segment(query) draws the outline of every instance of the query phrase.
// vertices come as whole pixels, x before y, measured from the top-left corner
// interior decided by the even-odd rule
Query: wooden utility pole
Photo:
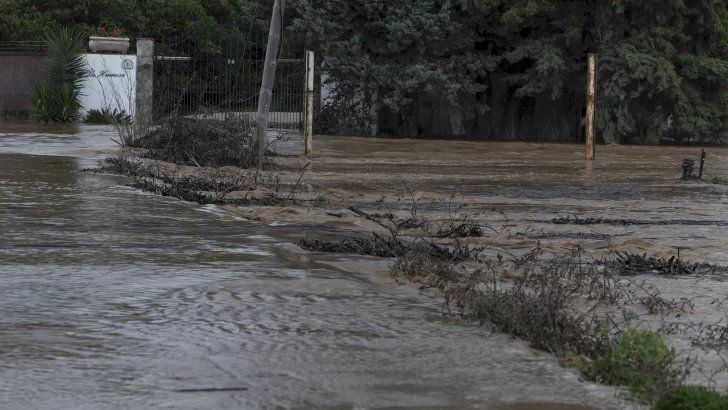
[[[274,0],[274,3],[271,20],[262,78],[257,111],[256,116],[256,128],[258,140],[258,172],[260,173],[263,168],[267,127],[268,129],[270,107],[277,63],[278,51],[281,40],[284,9],[284,0]]]
[[[312,142],[313,134],[312,128],[313,124],[313,109],[314,87],[314,51],[307,51],[305,63],[306,67],[306,116],[304,133],[305,147],[305,156],[312,160],[313,140]]]
[[[587,82],[586,132],[586,160],[593,161],[595,156],[595,100],[596,78],[596,53],[588,53],[588,59]]]

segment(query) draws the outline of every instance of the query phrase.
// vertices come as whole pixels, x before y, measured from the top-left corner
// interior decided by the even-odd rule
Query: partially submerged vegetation
[[[653,409],[656,410],[718,410],[728,408],[728,396],[722,395],[708,388],[699,386],[681,386],[665,393],[656,403]]]
[[[444,313],[478,322],[526,341],[533,347],[554,354],[567,366],[575,368],[592,381],[623,387],[628,398],[642,403],[659,405],[663,409],[703,408],[704,403],[725,403],[719,394],[682,385],[695,364],[692,360],[679,359],[676,351],[668,346],[660,333],[636,327],[640,310],[645,315],[679,315],[691,312],[693,305],[690,299],[664,299],[658,290],[635,278],[636,274],[694,275],[727,270],[718,266],[684,261],[678,258],[663,259],[615,251],[610,257],[593,257],[579,247],[563,254],[547,253],[539,246],[519,255],[510,255],[471,240],[485,236],[510,236],[505,226],[500,229],[481,225],[468,216],[448,214],[444,219],[425,218],[413,203],[410,218],[398,218],[391,214],[374,214],[351,208],[356,213],[381,227],[370,238],[350,235],[340,241],[322,241],[306,237],[298,244],[305,250],[328,252],[343,252],[391,258],[391,274],[418,284],[424,289],[434,290],[444,298]],[[686,403],[700,403],[692,407],[681,407]],[[679,325],[671,329],[679,332]]]
[[[89,124],[112,125],[126,125],[131,123],[131,117],[122,110],[116,109],[104,108],[100,110],[96,109],[89,110],[84,118],[84,122]]]
[[[724,185],[728,185],[728,178],[716,176],[711,179],[711,182],[714,184]]]
[[[728,268],[711,264],[686,261],[679,258],[679,256],[673,256],[668,259],[662,258],[648,257],[646,253],[642,255],[633,254],[617,251],[615,254],[616,258],[613,262],[619,267],[621,275],[634,275],[642,273],[649,273],[665,275],[699,275],[721,273],[728,273]]]
[[[129,186],[159,195],[172,197],[201,204],[236,205],[282,205],[286,199],[279,194],[280,183],[275,176],[264,174],[260,175],[254,170],[245,170],[226,168],[203,168],[185,173],[165,164],[130,155],[116,155],[105,160],[94,172],[106,172],[124,175],[134,178]]]
[[[253,168],[257,166],[258,157],[257,142],[255,138],[255,129],[252,123],[245,119],[223,121],[208,119],[197,119],[173,117],[160,122],[144,136],[135,140],[131,147],[144,149],[144,157],[176,164],[191,165],[199,167],[214,167],[233,166],[241,168]],[[268,160],[265,165],[272,167],[272,155],[266,155]]]
[[[650,331],[628,328],[613,342],[608,352],[594,362],[593,373],[597,380],[611,385],[630,386],[635,398],[645,400],[662,396],[666,389],[680,384],[688,369],[682,369],[675,365],[677,355],[674,348],[668,347],[661,336]]]
[[[149,192],[202,204],[237,205],[281,205],[292,198],[279,195],[280,182],[276,176],[269,173],[259,173],[255,168],[259,159],[253,124],[245,119],[238,119],[223,121],[174,117],[161,121],[145,135],[129,141],[128,149],[106,159],[94,172],[107,172],[129,176],[134,179],[130,186]],[[276,168],[274,148],[277,140],[273,139],[267,146],[264,165],[267,170]]]
[[[693,219],[667,220],[645,220],[623,219],[614,219],[598,217],[588,217],[582,218],[576,215],[567,215],[569,216],[550,219],[549,223],[560,225],[615,225],[620,226],[643,225],[691,225],[695,226],[700,225],[712,225],[723,226],[728,225],[728,222],[724,221],[697,220]]]

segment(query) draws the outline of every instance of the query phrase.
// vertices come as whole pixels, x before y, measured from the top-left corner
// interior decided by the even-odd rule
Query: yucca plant
[[[77,122],[80,118],[80,111],[82,107],[80,103],[80,95],[78,90],[70,83],[63,83],[56,87],[55,94],[56,117],[55,122],[70,123]]]
[[[80,91],[88,71],[84,55],[85,50],[84,41],[85,35],[79,30],[65,28],[50,34],[46,38],[46,47],[45,80],[34,83],[33,92],[34,117],[45,122],[76,122],[80,117]]]
[[[47,57],[45,69],[46,79],[53,83],[59,84],[70,83],[75,90],[80,90],[83,84],[84,79],[88,74],[88,70],[84,54],[86,50],[84,44],[85,35],[80,30],[65,28],[57,32],[50,34],[46,37],[46,47]]]
[[[53,106],[53,98],[50,91],[48,83],[46,80],[40,80],[33,83],[31,93],[33,104],[32,116],[42,122],[53,122],[53,120],[55,109]]]

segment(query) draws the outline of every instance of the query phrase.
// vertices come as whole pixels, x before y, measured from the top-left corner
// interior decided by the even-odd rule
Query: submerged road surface
[[[145,194],[124,186],[125,178],[80,172],[82,168],[93,165],[103,149],[113,148],[110,129],[89,127],[62,129],[0,124],[0,409],[96,409],[420,408],[553,409],[620,408],[610,389],[581,382],[575,372],[561,368],[552,357],[531,351],[520,342],[441,316],[438,302],[420,295],[410,287],[385,287],[368,277],[346,273],[292,257],[281,243],[296,241],[303,232],[297,225],[257,224],[231,218],[217,209]]]

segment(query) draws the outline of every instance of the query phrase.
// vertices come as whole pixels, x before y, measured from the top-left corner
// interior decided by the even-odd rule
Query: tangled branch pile
[[[397,257],[402,255],[405,247],[397,238],[385,239],[378,235],[374,235],[374,239],[369,239],[361,237],[347,236],[342,241],[323,241],[306,237],[300,240],[299,246],[305,250],[314,251],[336,253],[353,253],[357,254],[381,257]]]
[[[357,236],[347,236],[341,241],[323,241],[306,237],[299,241],[299,245],[303,250],[333,253],[350,253],[380,257],[406,258],[410,255],[424,253],[430,259],[439,261],[456,262],[464,261],[472,257],[472,252],[465,246],[457,246],[453,247],[429,242],[423,240],[403,241],[394,236],[387,238],[374,232],[373,239]]]
[[[728,272],[728,268],[706,263],[684,261],[674,256],[669,259],[648,257],[646,253],[642,255],[628,253],[620,251],[615,251],[616,258],[613,262],[619,271],[621,275],[634,275],[648,273],[655,273],[665,275],[697,275],[712,274],[720,272]]]
[[[583,355],[592,359],[603,356],[609,349],[609,333],[599,331],[600,320],[597,315],[580,312],[576,307],[583,300],[592,299],[596,303],[614,300],[621,297],[620,290],[609,287],[609,272],[597,269],[594,265],[581,265],[579,252],[573,252],[558,258],[540,263],[532,262],[526,265],[507,287],[503,285],[502,272],[506,267],[504,261],[490,261],[472,273],[458,268],[458,274],[445,276],[438,285],[445,293],[447,310],[464,318],[486,323],[495,329],[526,340],[534,347],[564,358],[568,355]]]
[[[105,159],[100,168],[94,170],[94,172],[109,172],[133,177],[132,187],[159,195],[172,197],[201,204],[236,205],[259,205],[278,206],[284,203],[285,199],[277,194],[279,187],[279,180],[275,177],[260,175],[253,171],[218,168],[201,169],[194,174],[184,175],[167,169],[151,162],[128,156],[117,155]],[[259,188],[269,188],[267,192]]]
[[[554,218],[547,222],[554,224],[563,225],[567,224],[574,225],[595,225],[599,224],[610,225],[621,225],[625,226],[634,225],[679,225],[702,226],[727,226],[728,222],[724,221],[696,220],[666,220],[650,221],[627,219],[623,219],[595,218],[591,217],[583,218],[574,215],[572,216]],[[543,221],[535,221],[538,222],[545,222]]]
[[[452,224],[447,227],[439,229],[436,236],[443,238],[457,238],[478,237],[482,237],[484,234],[483,229],[480,224],[469,222],[462,222],[464,223]]]
[[[179,164],[207,167],[235,166],[242,168],[252,168],[257,166],[258,156],[258,145],[255,136],[255,128],[253,123],[244,118],[223,121],[207,119],[196,119],[175,117],[161,121],[152,131],[135,141],[134,147],[147,150],[145,156],[149,158]],[[271,160],[272,155],[266,155],[266,161],[264,165],[269,167],[275,164]]]
[[[619,225],[626,225],[639,224],[639,221],[623,220],[614,220],[606,218],[594,218],[590,217],[586,218],[580,218],[575,215],[573,217],[571,216],[556,218],[552,219],[549,223],[558,224],[563,224],[586,225],[600,224]]]

